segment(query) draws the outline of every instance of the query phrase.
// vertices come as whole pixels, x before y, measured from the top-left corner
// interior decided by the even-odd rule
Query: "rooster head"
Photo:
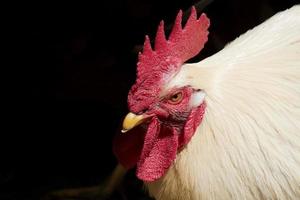
[[[184,27],[181,26],[182,11],[179,12],[176,18],[175,23],[168,39],[165,38],[164,27],[163,21],[159,24],[155,40],[154,49],[152,49],[148,35],[146,37],[143,50],[139,55],[137,67],[137,78],[135,83],[130,90],[128,96],[128,105],[130,112],[124,119],[122,132],[115,137],[113,149],[116,156],[121,164],[126,168],[137,167],[136,171],[137,177],[144,181],[154,181],[163,176],[174,161],[178,152],[188,143],[202,120],[205,109],[204,94],[200,89],[194,88],[189,85],[183,85],[169,84],[174,76],[179,72],[184,62],[198,54],[204,46],[207,40],[208,34],[209,20],[204,13],[198,19],[196,9],[192,7],[191,14]]]

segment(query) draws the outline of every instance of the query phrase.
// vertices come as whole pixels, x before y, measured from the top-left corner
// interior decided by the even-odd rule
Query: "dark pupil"
[[[172,96],[172,100],[175,101],[179,99],[180,98],[180,94],[178,93]]]

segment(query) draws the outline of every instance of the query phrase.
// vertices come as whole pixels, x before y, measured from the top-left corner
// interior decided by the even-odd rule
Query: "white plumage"
[[[181,70],[169,83],[166,89],[176,86],[190,85],[205,92],[205,99],[207,106],[203,121],[197,130],[191,141],[183,151],[179,153],[174,163],[165,176],[157,181],[147,184],[148,192],[157,199],[259,199],[300,199],[300,6],[297,5],[274,16],[255,28],[247,32],[229,44],[222,50],[214,55],[194,64],[186,64]]]

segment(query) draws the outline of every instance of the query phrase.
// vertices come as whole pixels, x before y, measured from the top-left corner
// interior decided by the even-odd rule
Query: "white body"
[[[167,87],[181,86],[189,84],[204,91],[207,108],[203,121],[189,144],[177,157],[174,163],[165,176],[155,182],[146,185],[150,194],[159,200],[178,199],[186,200],[209,199],[223,200],[228,199],[280,199],[284,200],[293,199],[300,199],[300,6],[298,5],[276,15],[265,22],[244,34],[229,44],[222,50],[216,54],[198,63],[184,65],[181,70],[172,80]]]

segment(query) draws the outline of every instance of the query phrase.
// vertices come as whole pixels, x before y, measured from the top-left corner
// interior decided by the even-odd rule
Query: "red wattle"
[[[141,156],[137,164],[137,171],[136,173],[138,178],[145,181],[153,181],[159,178],[164,175],[176,157],[177,150],[178,144],[178,134],[174,134],[173,129],[161,126],[156,118],[154,118],[149,127],[145,137],[145,141]]]
[[[206,104],[204,101],[200,106],[193,109],[192,110],[186,121],[186,123],[184,127],[184,133],[180,135],[179,142],[179,149],[180,149],[186,145],[191,139],[199,125],[202,121],[204,114],[206,106]]]

